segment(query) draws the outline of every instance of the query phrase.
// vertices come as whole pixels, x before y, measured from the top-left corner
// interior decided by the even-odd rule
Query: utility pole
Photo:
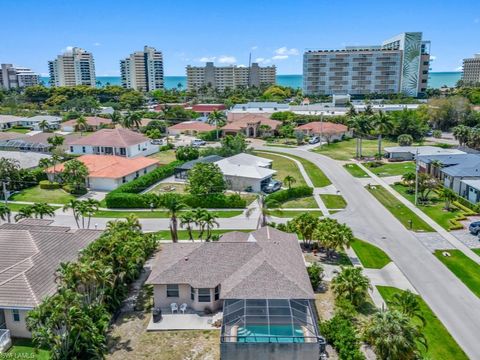
[[[7,187],[7,183],[6,181],[2,181],[3,193],[5,206],[9,207],[8,206],[8,196]],[[8,213],[7,216],[8,223],[10,223],[11,222],[10,213]]]
[[[419,205],[418,204],[418,146],[416,150],[415,161],[415,206]]]
[[[320,149],[322,148],[323,130],[323,112],[321,112],[320,119],[321,124],[320,131]]]

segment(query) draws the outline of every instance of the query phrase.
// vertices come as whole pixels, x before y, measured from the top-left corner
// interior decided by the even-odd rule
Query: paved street
[[[384,249],[418,292],[429,305],[471,359],[480,359],[480,342],[477,337],[480,332],[480,300],[438,260],[433,256],[431,252],[365,189],[360,181],[350,175],[339,163],[322,155],[302,150],[285,148],[267,148],[270,150],[300,156],[313,162],[322,169],[345,198],[348,204],[347,209],[332,216],[350,225],[358,237],[368,240]]]

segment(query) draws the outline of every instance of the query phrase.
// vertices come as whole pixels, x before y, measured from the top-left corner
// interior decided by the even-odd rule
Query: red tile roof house
[[[192,105],[191,110],[197,113],[201,114],[201,116],[207,116],[214,111],[225,111],[227,107],[223,104],[195,104],[197,105]]]
[[[196,136],[197,134],[202,133],[209,132],[215,130],[215,126],[199,121],[185,121],[172,126],[167,128],[167,133],[170,135],[174,135],[183,134]]]
[[[261,125],[266,125],[270,127],[271,132],[275,133],[282,123],[282,122],[277,120],[273,120],[268,117],[263,115],[253,114],[246,114],[241,117],[234,120],[228,120],[227,124],[221,128],[223,135],[235,135],[239,133],[243,134],[247,137],[256,137],[260,136],[261,129],[260,128]]]
[[[327,141],[328,143],[334,140],[341,140],[345,137],[351,137],[353,132],[349,130],[347,126],[341,124],[337,124],[329,122],[323,122],[317,121],[315,122],[311,122],[297,127],[295,130],[303,132],[307,136],[321,136],[323,141]]]
[[[108,127],[113,127],[112,120],[107,118],[97,117],[84,117],[88,126],[88,130],[95,131],[101,128]],[[60,124],[62,130],[66,132],[72,132],[76,131],[77,119],[73,119],[67,121]]]
[[[85,164],[89,171],[86,186],[91,190],[110,191],[115,189],[119,186],[150,172],[158,167],[159,161],[151,158],[143,157],[139,157],[132,159],[118,156],[106,155],[82,155],[76,159]],[[55,168],[51,167],[45,170],[50,181],[54,181],[54,171],[56,175],[62,172],[64,168],[63,164],[55,165]]]
[[[85,154],[110,155],[114,155],[128,157],[146,156],[158,152],[160,146],[151,144],[151,140],[139,133],[127,129],[119,128],[114,129],[102,129],[92,134],[80,138],[70,143],[70,153],[82,155]]]

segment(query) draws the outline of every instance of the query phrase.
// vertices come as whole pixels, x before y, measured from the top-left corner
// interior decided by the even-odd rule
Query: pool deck
[[[220,327],[216,327],[212,325],[212,321],[215,315],[184,314],[173,314],[164,314],[159,322],[153,323],[153,316],[150,317],[149,323],[147,327],[147,331],[158,331],[181,330],[220,330]]]

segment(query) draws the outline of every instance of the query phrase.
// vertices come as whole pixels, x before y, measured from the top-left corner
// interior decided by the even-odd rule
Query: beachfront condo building
[[[7,90],[15,88],[23,88],[40,84],[40,78],[39,74],[35,73],[30,69],[25,67],[15,66],[11,64],[0,64],[0,88],[3,88]]]
[[[129,57],[120,61],[121,77],[123,87],[145,92],[164,88],[163,54],[152,47],[145,46],[143,50],[132,53]]]
[[[463,72],[462,79],[465,85],[475,85],[480,83],[480,54],[475,54],[473,58],[468,58],[463,60]]]
[[[50,82],[51,86],[70,86],[83,85],[96,87],[95,67],[92,53],[80,48],[74,47],[62,54],[57,56],[57,58],[49,62]]]
[[[216,89],[221,90],[228,88],[235,88],[241,86],[255,86],[275,84],[276,80],[276,66],[271,66],[261,67],[256,63],[252,63],[250,67],[242,67],[233,65],[220,67],[215,66],[213,62],[207,62],[205,66],[187,66],[186,70],[187,76],[187,86],[189,90],[199,89],[204,86],[209,86]]]
[[[430,59],[430,42],[422,40],[422,32],[406,32],[385,41],[380,45],[368,46],[348,46],[340,50],[306,50],[303,57],[303,89],[305,94],[320,95],[337,95],[348,94],[356,96],[361,96],[369,94],[389,94],[402,93],[408,96],[416,97],[424,93],[427,87]]]

